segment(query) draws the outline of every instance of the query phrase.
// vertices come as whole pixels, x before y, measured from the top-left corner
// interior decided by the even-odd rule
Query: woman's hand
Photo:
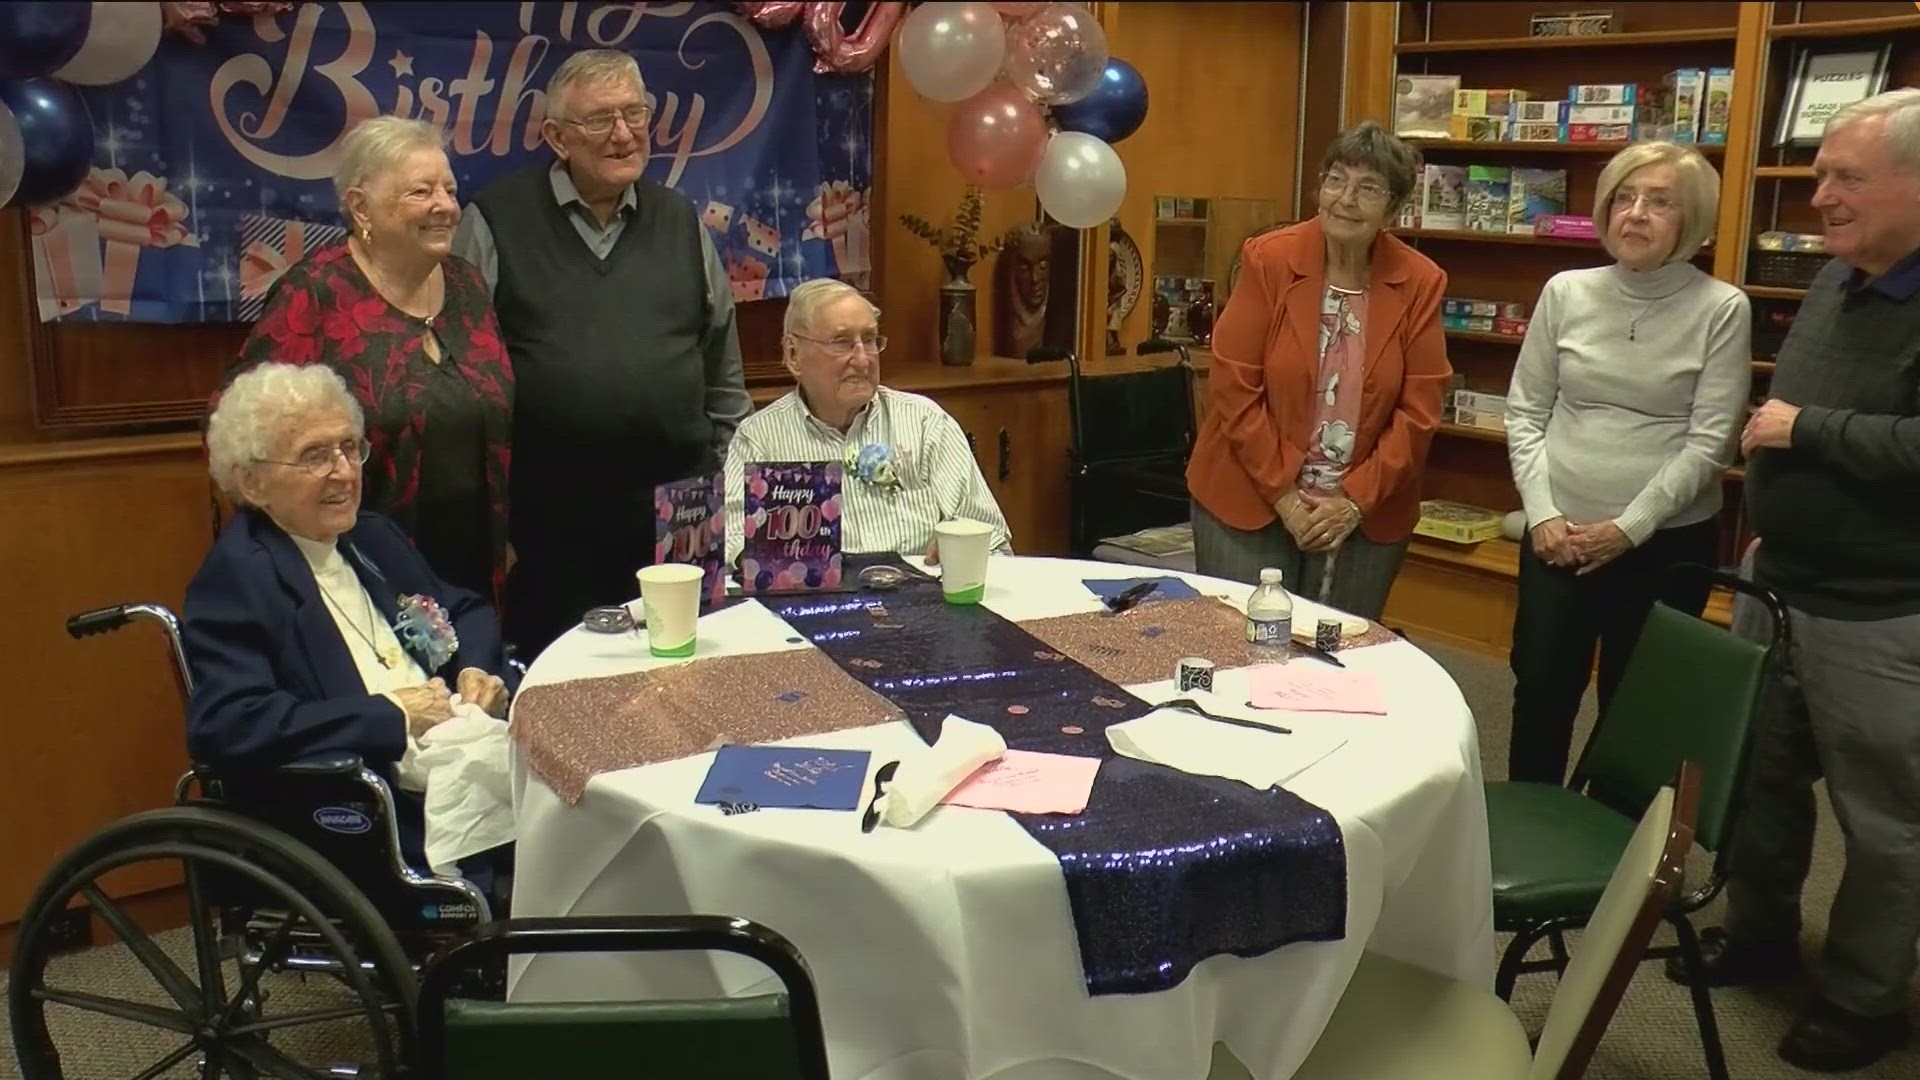
[[[1613,520],[1587,525],[1575,524],[1568,527],[1567,545],[1581,565],[1577,573],[1583,575],[1596,571],[1633,548],[1632,541]]]
[[[1284,527],[1297,545],[1301,542],[1305,531],[1310,523],[1311,515],[1299,489],[1289,489],[1274,505],[1274,509]]]
[[[456,684],[458,692],[462,699],[479,707],[490,716],[504,720],[508,701],[508,693],[503,680],[476,667],[467,667],[459,673]]]
[[[1309,515],[1304,530],[1296,538],[1302,551],[1312,553],[1332,550],[1340,545],[1361,523],[1361,514],[1356,503],[1339,492],[1303,492],[1300,497]]]
[[[1577,563],[1574,554],[1568,545],[1569,524],[1564,516],[1549,519],[1535,525],[1531,530],[1531,541],[1534,552],[1541,560],[1552,566],[1569,566]]]
[[[412,737],[418,738],[438,724],[453,717],[451,695],[442,679],[436,678],[427,683],[391,691],[393,697],[400,705],[405,715],[408,731]]]

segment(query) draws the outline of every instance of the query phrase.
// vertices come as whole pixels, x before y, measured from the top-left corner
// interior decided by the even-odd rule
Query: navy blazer
[[[390,698],[368,693],[342,634],[321,595],[313,571],[291,537],[259,510],[242,509],[227,523],[187,589],[182,634],[194,686],[188,710],[187,745],[191,759],[210,765],[276,765],[329,753],[352,752],[389,777],[407,747],[405,715]],[[394,521],[377,513],[361,512],[353,529],[339,538],[339,548],[385,619],[392,625],[401,595],[431,595],[446,611],[458,635],[460,650],[437,674],[452,688],[460,671],[471,666],[501,677],[512,691],[518,675],[506,664],[497,616],[482,597],[447,583],[434,572]]]

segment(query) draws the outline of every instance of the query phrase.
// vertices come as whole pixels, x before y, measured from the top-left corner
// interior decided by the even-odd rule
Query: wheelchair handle
[[[126,625],[130,618],[127,605],[116,605],[71,616],[66,623],[67,632],[75,639],[116,630]]]
[[[1768,613],[1771,633],[1769,648],[1776,652],[1783,652],[1791,640],[1791,621],[1785,604],[1774,591],[1740,574],[1737,570],[1690,562],[1674,564],[1672,572],[1676,574],[1691,574],[1703,577],[1712,583],[1757,600]]]
[[[1141,342],[1136,347],[1136,355],[1143,357],[1160,353],[1173,352],[1177,353],[1183,363],[1191,364],[1191,355],[1187,344],[1162,337],[1152,337]]]

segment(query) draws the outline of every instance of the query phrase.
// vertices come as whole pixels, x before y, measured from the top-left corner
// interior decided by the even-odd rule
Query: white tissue
[[[1182,710],[1158,709],[1144,716],[1105,729],[1111,747],[1121,755],[1194,774],[1237,780],[1259,790],[1282,785],[1341,747],[1347,740],[1334,734],[1296,728],[1292,734],[1259,731],[1214,721]]]
[[[454,716],[412,739],[398,769],[403,788],[424,792],[425,850],[430,868],[438,875],[457,874],[457,861],[513,841],[517,832],[512,804],[508,725],[454,696]]]
[[[881,820],[888,825],[901,828],[912,827],[953,790],[984,765],[1004,757],[1007,748],[1003,738],[993,728],[950,714],[944,720],[940,735],[931,747],[904,758],[880,800]]]

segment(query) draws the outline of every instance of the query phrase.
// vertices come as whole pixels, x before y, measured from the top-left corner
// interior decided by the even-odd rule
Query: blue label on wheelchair
[[[349,835],[365,833],[371,829],[372,821],[367,815],[358,810],[346,807],[322,807],[313,812],[313,819],[318,826],[326,830]]]

